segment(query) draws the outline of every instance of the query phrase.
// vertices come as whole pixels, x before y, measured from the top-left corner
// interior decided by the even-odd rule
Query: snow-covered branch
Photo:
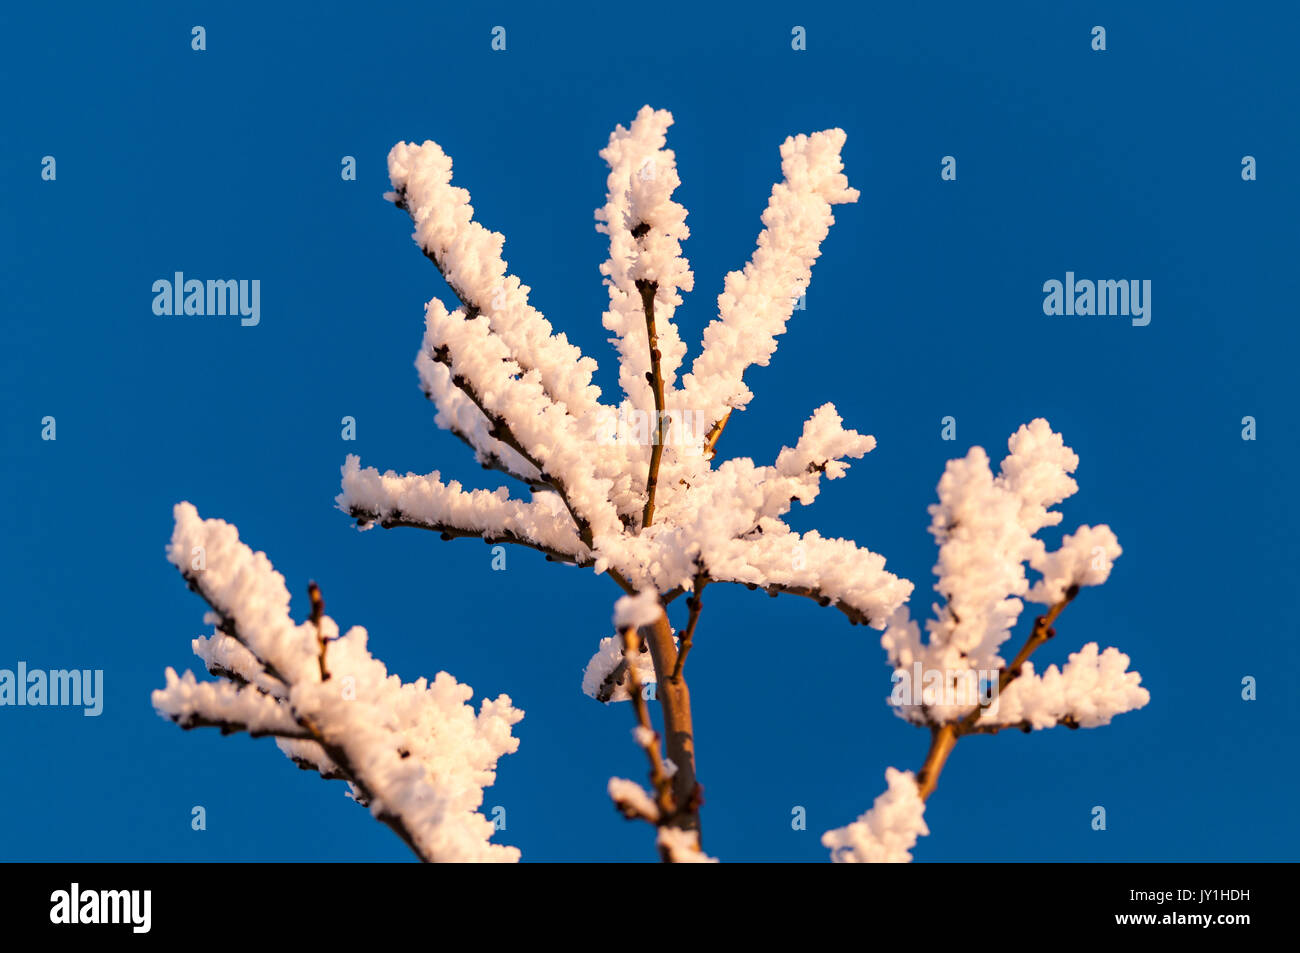
[[[517,861],[518,849],[488,842],[494,825],[480,813],[484,788],[493,784],[498,758],[519,748],[510,728],[524,716],[505,695],[483,702],[477,714],[468,703],[473,691],[443,671],[431,682],[404,683],[368,653],[366,631],[356,626],[340,637],[335,621],[323,615],[318,594],[313,599],[313,619],[296,625],[289,616],[289,592],[266,556],[240,542],[236,528],[220,520],[202,520],[193,506],[184,502],[175,508],[176,526],[167,556],[210,607],[217,633],[194,642],[194,650],[220,681],[199,683],[189,671],[179,677],[168,667],[165,687],[152,693],[155,709],[184,728],[210,726],[274,737],[294,763],[349,782],[353,795],[426,861]]]
[[[717,459],[718,442],[733,413],[751,404],[747,370],[768,364],[810,279],[839,204],[857,202],[842,165],[845,132],[835,128],[786,138],[754,253],[743,269],[729,273],[689,373],[683,373],[688,350],[674,319],[695,280],[682,246],[689,236],[675,153],[666,147],[671,114],[645,106],[599,153],[609,170],[595,228],[608,237],[609,256],[599,268],[610,297],[602,318],[620,363],[618,400],[604,404],[592,378],[597,366],[529,302],[530,289],[507,270],[503,237],[475,221],[468,191],[452,183],[452,160],[437,143],[398,143],[389,153],[390,199],[410,216],[417,245],[445,279],[455,300],[429,299],[416,367],[421,389],[437,409],[434,422],[468,446],[481,466],[515,479],[529,495],[468,487],[432,474],[380,471],[348,456],[336,502],[361,527],[413,527],[456,538],[519,545],[609,577],[624,594],[615,607],[614,636],[602,639],[583,676],[583,690],[603,702],[629,700],[637,718],[633,735],[648,760],[650,789],[616,776],[607,791],[622,815],[652,823],[663,860],[704,863],[692,709],[684,666],[688,653],[711,651],[699,630],[704,587],[723,582],[809,599],[878,630],[895,680],[894,712],[931,732],[931,746],[918,773],[887,770],[887,789],[862,818],[823,837],[837,860],[906,861],[926,827],[923,808],[959,738],[1012,728],[1094,727],[1149,699],[1123,653],[1090,643],[1063,665],[1037,673],[1029,657],[1055,635],[1054,622],[1083,588],[1104,583],[1122,550],[1109,527],[1082,525],[1051,552],[1037,535],[1062,519],[1053,508],[1075,492],[1078,458],[1042,419],[1018,429],[996,475],[981,447],[948,464],[930,510],[939,600],[923,631],[905,608],[914,586],[886,569],[885,558],[849,539],[794,529],[785,520],[794,504],[813,505],[825,480],[840,479],[877,444],[874,437],[847,427],[832,403],[814,408],[796,441],[764,466],[749,458]],[[489,842],[494,827],[479,811],[500,757],[518,748],[510,729],[522,716],[505,695],[472,709],[472,691],[445,673],[406,685],[369,654],[362,628],[340,634],[313,583],[308,621],[291,620],[288,590],[265,556],[240,543],[235,528],[179,505],[169,557],[210,606],[215,633],[192,644],[215,682],[172,672],[153,700],[158,711],[181,726],[271,736],[297,766],[348,782],[352,795],[427,860],[515,860],[519,851]],[[1027,600],[1047,606],[1010,662],[1002,656]],[[676,633],[667,612],[683,594],[688,615]],[[661,711],[662,731],[654,729],[651,698]]]
[[[1035,534],[1062,521],[1053,508],[1079,488],[1071,476],[1079,460],[1043,419],[1036,419],[1013,434],[998,475],[993,476],[983,449],[975,446],[964,459],[951,461],[938,485],[939,502],[931,507],[931,531],[939,544],[936,590],[945,600],[928,624],[926,641],[905,607],[895,611],[881,639],[895,677],[890,702],[899,716],[930,728],[932,741],[918,776],[890,774],[890,790],[867,815],[850,826],[826,833],[823,842],[833,850],[849,849],[850,859],[907,859],[918,834],[928,833],[919,815],[958,739],[970,734],[994,734],[1011,726],[1027,731],[1062,725],[1072,728],[1106,726],[1114,716],[1145,706],[1150,699],[1138,673],[1128,670],[1129,657],[1111,647],[1101,653],[1095,641],[1071,656],[1063,669],[1052,665],[1040,677],[1028,658],[1056,634],[1054,623],[1083,587],[1104,584],[1121,550],[1109,527],[1083,525],[1051,553]],[[1023,606],[1021,597],[1049,605],[1009,664],[1000,657],[1000,646],[1009,638]],[[1042,576],[1031,588],[1025,573],[1026,564]]]
[[[672,115],[646,106],[627,128],[618,125],[601,155],[608,167],[605,205],[596,211],[597,229],[609,237],[609,257],[601,267],[611,302],[602,320],[618,351],[623,400],[603,405],[591,380],[594,366],[528,302],[528,288],[506,271],[502,237],[474,221],[468,192],[452,183],[452,161],[438,145],[399,143],[388,156],[393,200],[414,222],[416,243],[446,279],[459,305],[452,311],[436,297],[426,306],[426,331],[417,364],[423,391],[438,407],[436,422],[470,446],[481,465],[516,477],[536,494],[530,502],[444,483],[438,474],[399,476],[362,468],[353,457],[345,467],[339,506],[362,525],[410,526],[436,530],[446,539],[468,536],[520,544],[610,576],[624,592],[654,599],[658,621],[634,626],[641,638],[630,651],[624,630],[602,641],[584,675],[583,690],[603,701],[632,698],[653,679],[659,687],[671,760],[678,764],[674,811],[696,799],[689,694],[681,668],[695,635],[703,586],[716,580],[802,596],[841,610],[853,622],[881,627],[910,595],[912,584],[885,570],[885,559],[851,541],[792,531],[783,520],[793,502],[813,503],[823,478],[836,479],[876,445],[873,438],[845,428],[832,404],[817,408],[794,447],[783,448],[774,465],[761,467],[744,458],[714,464],[714,447],[732,409],[744,407],[752,395],[742,380],[748,366],[768,363],[833,222],[831,206],[858,199],[842,171],[842,129],[789,137],[780,149],[783,180],[773,188],[754,256],[743,271],[730,273],[691,373],[676,384],[687,350],[673,318],[695,280],[681,247],[689,235],[685,209],[672,198],[679,183],[676,155],[665,146]],[[681,592],[690,592],[687,637],[679,648],[664,608]],[[676,841],[660,846],[666,854],[686,847]]]
[[[780,148],[784,180],[773,187],[754,254],[742,271],[729,272],[718,300],[719,317],[705,329],[702,350],[684,381],[688,404],[707,409],[713,421],[720,421],[733,409],[743,409],[754,396],[743,382],[744,371],[752,365],[766,366],[777,347],[776,337],[783,333],[799,298],[809,287],[812,267],[834,221],[832,205],[857,202],[859,191],[849,187],[840,154],[847,138],[842,129],[789,137]]]
[[[914,775],[891,767],[886,770],[887,791],[876,798],[872,808],[856,821],[842,828],[828,832],[822,838],[823,845],[830,849],[834,862],[853,863],[905,863],[911,860],[911,852],[919,837],[930,834],[924,819],[924,801],[920,795]]]

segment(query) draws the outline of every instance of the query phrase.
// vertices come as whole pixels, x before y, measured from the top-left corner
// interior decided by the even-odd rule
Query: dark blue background
[[[446,668],[481,694],[509,693],[528,714],[485,804],[507,807],[507,842],[533,860],[652,859],[649,830],[619,819],[604,793],[609,775],[644,776],[626,706],[603,708],[579,692],[582,668],[609,626],[613,584],[511,549],[507,572],[491,572],[487,547],[404,530],[359,535],[333,506],[342,459],[496,485],[452,436],[436,430],[411,366],[422,334],[422,303],[446,287],[411,242],[407,216],[384,204],[386,151],[399,139],[436,139],[452,156],[481,222],[507,235],[506,257],[545,314],[602,363],[598,383],[613,397],[618,367],[600,324],[604,239],[592,227],[606,172],[596,152],[645,102],[671,110],[697,289],[677,315],[692,356],[726,274],[749,258],[786,135],[840,125],[857,205],[839,207],[808,296],[770,367],[748,375],[758,399],[728,427],[721,452],[769,462],[824,400],[880,445],[792,524],[857,539],[917,584],[913,614],[927,615],[935,554],[925,513],[945,461],[980,443],[998,460],[1018,424],[1045,415],[1083,460],[1062,527],[1109,522],[1125,550],[1109,583],[1072,604],[1039,666],[1093,639],[1129,652],[1153,701],[1104,729],[967,739],[957,749],[929,806],[917,860],[1294,859],[1297,853],[1295,545],[1297,224],[1296,15],[1292,5],[1021,3],[996,6],[752,4],[724,13],[703,4],[496,5],[482,13],[453,4],[411,4],[403,13],[364,5],[7,5],[0,25],[4,440],[1,666],[104,668],[107,707],[97,720],[70,709],[0,708],[0,857],[14,859],[405,859],[406,848],[331,785],[292,767],[270,742],[178,731],[150,711],[165,666],[191,667],[203,610],[162,557],[176,500],[231,521],[284,572],[302,615],[308,578],[319,580],[334,618],[369,628],[373,651],[407,680]],[[875,633],[813,603],[713,586],[690,663],[707,851],[724,859],[825,860],[819,833],[855,819],[884,788],[884,767],[918,768],[928,739],[887,712],[889,673]],[[1043,316],[1041,283],[1070,269],[1082,277],[1152,279],[1153,322]],[[172,273],[262,280],[262,322],[153,316],[151,283]],[[957,157],[958,181],[939,181],[941,156]],[[356,444],[339,439],[344,414],[359,421]],[[940,440],[942,416],[958,418],[957,443]],[[57,442],[39,439],[43,415],[58,418]],[[1090,50],[1092,25],[1108,28],[1108,50]],[[340,180],[341,156],[357,157],[358,180]],[[207,807],[208,830],[190,830],[191,806]],[[792,25],[808,28],[807,51],[790,50]],[[192,25],[207,27],[207,51],[190,50]],[[1258,441],[1240,439],[1242,416],[1258,418]],[[1245,154],[1258,158],[1259,181],[1241,181]],[[1243,676],[1259,679],[1258,701],[1240,699]],[[506,53],[488,47],[496,24],[508,28]],[[791,830],[793,806],[807,807],[809,830]],[[1108,809],[1106,832],[1089,827],[1094,804]],[[57,181],[40,179],[45,154],[58,159]]]

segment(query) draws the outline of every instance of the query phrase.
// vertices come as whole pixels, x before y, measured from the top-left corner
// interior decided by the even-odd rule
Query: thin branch
[[[664,822],[671,826],[696,831],[700,829],[699,811],[702,801],[702,794],[696,778],[694,738],[689,690],[685,678],[671,679],[677,660],[677,650],[666,612],[661,611],[656,622],[641,629],[641,634],[649,646],[657,680],[656,696],[663,710],[667,756],[677,768],[672,778],[675,810]]]
[[[680,640],[679,653],[673,669],[672,680],[676,682],[680,679],[686,658],[693,644],[693,637],[702,609],[702,593],[708,581],[707,575],[702,571],[697,573],[693,592],[686,602],[689,610],[688,624]]]
[[[217,719],[192,712],[184,715],[167,715],[168,719],[182,729],[187,731],[198,728],[213,727],[218,728],[223,736],[246,731],[251,738],[273,737],[297,740],[314,740],[312,735],[304,727],[295,732],[266,729],[255,729],[244,723]]]
[[[510,467],[497,453],[476,446],[469,435],[448,420],[447,430],[478,455],[481,454],[485,457],[479,463],[486,470],[495,470],[516,479],[528,487],[531,491],[546,490],[554,490],[554,487],[542,480],[531,478]],[[436,404],[432,391],[427,388],[422,388],[425,398]]]
[[[623,654],[616,666],[605,676],[597,690],[595,698],[602,703],[608,703],[619,685],[623,682],[627,674],[629,667],[627,656]]]
[[[823,607],[832,606],[837,609],[847,617],[852,625],[872,625],[871,617],[864,611],[841,600],[830,598],[818,588],[780,584],[769,584],[763,585],[735,580],[721,579],[709,575],[707,582],[715,582],[734,583],[746,586],[750,590],[763,589],[774,598],[781,594],[789,594],[811,599]]]
[[[512,448],[539,472],[543,481],[554,488],[576,525],[579,537],[589,549],[593,543],[593,535],[588,521],[577,513],[570,501],[563,481],[547,473],[546,469],[517,438],[503,418],[491,412],[470,381],[457,373],[453,367],[449,349],[444,345],[432,351],[431,358],[447,367],[451,374],[452,382],[468,397],[491,424],[490,436]]]
[[[436,256],[421,244],[419,244],[420,250],[429,261],[433,263],[455,296],[465,309],[469,317],[474,317],[481,313],[481,310],[476,304],[469,300],[450,278],[444,265],[438,260]],[[407,212],[413,223],[417,224],[414,211],[407,205],[405,188],[396,193],[394,204],[397,209]]]
[[[303,740],[315,741],[335,765],[343,778],[351,783],[368,802],[373,802],[374,796],[351,762],[350,758],[343,747],[329,742],[318,728],[307,718],[290,709],[290,714],[307,735]],[[200,596],[213,610],[219,618],[218,629],[233,638],[250,651],[256,660],[268,674],[288,686],[292,683],[278,672],[272,664],[258,655],[239,632],[236,620],[213,602],[201,587],[198,574],[182,570],[182,575],[190,589]],[[398,835],[421,861],[428,862],[429,858],[422,853],[402,818],[384,810],[375,816]]]
[[[958,739],[957,730],[953,723],[947,723],[940,726],[931,726],[932,738],[930,747],[922,767],[918,773],[916,781],[921,799],[926,801],[937,785],[939,776]]]
[[[1028,719],[1018,722],[1006,724],[973,725],[963,730],[962,735],[993,735],[1006,730],[1017,729],[1027,734],[1034,730],[1032,723]],[[1075,731],[1081,727],[1079,721],[1072,715],[1065,715],[1055,724]]]
[[[931,743],[924,762],[917,776],[917,783],[921,799],[926,800],[935,789],[940,775],[959,738],[971,734],[995,734],[999,731],[1014,727],[1028,731],[1031,726],[1024,722],[1013,725],[981,726],[977,724],[984,708],[977,707],[961,720],[931,726]],[[1079,585],[1072,585],[1061,600],[1052,606],[1046,614],[1037,617],[1030,635],[1009,666],[1004,667],[999,676],[999,694],[1021,675],[1024,664],[1035,650],[1055,635],[1053,624],[1063,610],[1078,595]],[[1065,718],[1060,723],[1072,728],[1080,727],[1073,718]]]
[[[523,546],[544,553],[550,561],[562,562],[585,568],[594,564],[594,559],[554,548],[520,536],[508,530],[494,531],[476,530],[409,517],[399,511],[392,511],[387,515],[360,507],[352,506],[345,511],[361,525],[374,524],[386,529],[401,527],[415,528],[439,533],[444,541],[463,538],[480,539],[489,545],[503,543]]]
[[[728,409],[721,419],[714,423],[707,435],[704,448],[704,452],[705,456],[711,459],[716,453],[716,445],[731,416],[732,410]]]
[[[554,487],[578,527],[579,536],[589,548],[592,544],[592,532],[588,522],[575,511],[562,482],[547,473],[544,466],[519,442],[503,418],[490,412],[469,382],[454,371],[447,348],[443,347],[435,350],[431,357],[448,368],[453,382],[475,405],[491,425],[490,436],[513,449],[539,472],[544,483]],[[483,311],[449,277],[447,270],[434,253],[420,245],[421,252],[433,263],[465,310],[467,318],[477,317]],[[414,211],[407,206],[405,189],[397,193],[394,205],[409,215],[415,221]],[[511,355],[524,371],[530,370],[518,355]],[[505,472],[519,477],[506,467]]]
[[[629,691],[640,730],[638,742],[646,752],[650,765],[650,779],[656,793],[656,801],[661,819],[675,813],[672,782],[664,764],[660,750],[658,733],[654,731],[647,704],[643,696],[641,683],[635,666],[627,666]],[[640,640],[635,627],[629,627],[622,633],[625,660],[628,654],[639,650]]]
[[[647,372],[646,379],[653,393],[656,425],[646,485],[646,501],[643,512],[642,529],[649,527],[653,521],[655,497],[665,435],[664,383],[661,371],[661,354],[658,347],[654,302],[657,286],[656,282],[637,279],[636,286],[641,296],[646,322],[651,371]]]
[[[324,636],[322,626],[324,607],[323,597],[316,582],[310,580],[308,588],[308,593],[311,605],[311,620],[316,629],[320,678],[322,682],[328,681],[330,677],[326,662],[327,641]]]

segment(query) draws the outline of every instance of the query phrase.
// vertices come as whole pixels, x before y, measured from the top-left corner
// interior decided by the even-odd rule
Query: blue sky
[[[929,803],[917,860],[1295,860],[1296,562],[1297,163],[1295,14],[1212,4],[1021,3],[997,6],[756,4],[734,14],[695,4],[551,6],[497,4],[488,12],[420,3],[399,17],[361,5],[159,4],[6,8],[0,36],[5,92],[0,249],[5,259],[2,667],[104,669],[105,712],[0,707],[0,858],[72,860],[406,860],[406,848],[331,785],[292,767],[269,741],[177,730],[150,710],[164,667],[199,667],[188,642],[204,631],[201,607],[162,556],[176,500],[229,520],[285,574],[300,615],[313,577],[340,625],[365,624],[374,652],[407,680],[445,668],[483,694],[509,693],[528,715],[485,803],[508,809],[504,839],[530,860],[650,860],[650,831],[616,816],[603,790],[609,775],[643,776],[626,706],[603,707],[580,693],[582,668],[609,626],[613,583],[512,549],[506,573],[491,571],[486,546],[403,530],[358,534],[332,505],[343,459],[497,485],[433,419],[413,371],[425,300],[447,289],[411,241],[408,218],[384,203],[387,151],[398,139],[436,139],[452,156],[481,222],[507,235],[506,257],[547,316],[601,363],[598,383],[614,394],[618,367],[601,325],[604,240],[592,227],[606,172],[596,152],[645,102],[671,111],[696,287],[677,317],[692,354],[727,273],[749,258],[785,136],[839,125],[847,131],[846,172],[862,199],[839,209],[807,298],[771,364],[746,377],[758,398],[728,426],[721,453],[770,461],[825,400],[879,447],[791,524],[857,539],[918,585],[913,614],[927,614],[935,553],[925,513],[946,460],[979,443],[998,459],[1019,424],[1045,415],[1082,459],[1062,528],[1108,522],[1125,550],[1109,582],[1070,605],[1040,665],[1095,640],[1128,652],[1153,700],[1105,728],[964,739]],[[884,788],[885,767],[919,768],[928,738],[888,713],[889,674],[877,635],[807,601],[712,586],[690,664],[707,852],[726,860],[825,860],[819,833],[855,819]],[[261,324],[153,315],[151,283],[173,274],[261,279]],[[1065,275],[1152,280],[1152,321],[1043,315],[1042,283]],[[958,180],[940,181],[941,156],[957,157]],[[507,51],[489,50],[492,26],[507,27]],[[342,416],[357,418],[358,441],[340,440]],[[1258,181],[1241,180],[1242,156],[1257,157]],[[939,439],[943,416],[957,418],[957,442]],[[207,808],[207,831],[190,830],[192,806]],[[807,27],[807,50],[790,50],[792,26]],[[207,51],[190,50],[193,25],[207,28]],[[807,808],[808,831],[791,830],[792,807]],[[357,158],[357,181],[339,177],[343,155]],[[1107,51],[1089,48],[1095,24],[1107,28]],[[1107,808],[1107,831],[1090,829],[1093,806]],[[57,418],[57,441],[40,440],[44,416]],[[57,158],[57,180],[41,181],[44,155]],[[1240,439],[1245,415],[1257,418],[1258,440]],[[1246,675],[1258,679],[1258,700],[1241,700]]]

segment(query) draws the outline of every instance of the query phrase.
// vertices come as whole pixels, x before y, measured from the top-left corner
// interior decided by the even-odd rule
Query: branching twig
[[[648,818],[642,814],[628,814],[628,805],[618,805],[626,816],[639,816],[654,823],[656,828],[671,827],[698,832],[702,790],[695,777],[694,749],[689,694],[684,680],[679,677],[669,685],[665,675],[677,664],[672,632],[666,613],[661,612],[656,623],[637,630],[629,628],[623,632],[624,658],[639,650],[643,639],[649,646],[654,663],[659,690],[656,694],[664,713],[667,754],[666,763],[659,749],[660,736],[654,732],[635,665],[628,664],[626,668],[630,693],[638,721],[638,740],[646,751],[651,767],[651,780],[654,787],[657,816]],[[671,863],[671,851],[661,847],[661,859]],[[671,763],[674,769],[669,773],[667,763]]]
[[[544,490],[555,490],[550,484],[538,479],[532,478],[511,468],[497,453],[477,447],[468,434],[455,425],[453,421],[448,420],[444,425],[451,434],[460,440],[476,454],[483,454],[485,458],[480,463],[484,469],[498,471],[520,481],[532,491]],[[427,388],[422,388],[427,400],[436,403],[432,391]]]
[[[656,795],[660,823],[675,813],[676,809],[673,795],[672,782],[663,762],[658,735],[654,730],[635,665],[628,665],[626,669],[629,682],[629,691],[638,723],[638,742],[645,751],[650,763],[650,779]],[[639,651],[640,639],[634,626],[622,632],[625,661],[629,654]]]
[[[677,768],[673,776],[673,792],[676,810],[672,818],[667,819],[672,826],[699,831],[699,808],[702,802],[700,787],[696,780],[696,773],[693,724],[688,686],[684,676],[674,680],[670,677],[676,666],[677,652],[667,614],[661,611],[656,622],[641,629],[641,633],[649,647],[657,681],[656,695],[663,711],[667,756]]]
[[[290,715],[305,733],[305,737],[296,739],[315,741],[338,769],[340,778],[351,783],[366,803],[373,802],[375,796],[353,765],[347,752],[342,746],[330,742],[308,718],[290,709]],[[288,686],[291,682],[280,674],[272,663],[258,655],[239,631],[235,620],[212,601],[202,588],[197,574],[182,571],[182,575],[190,589],[203,598],[219,618],[218,629],[238,642],[246,648],[266,673]],[[412,834],[401,817],[385,810],[375,816],[398,835],[421,861],[430,861],[417,845]],[[205,726],[206,722],[197,719],[193,727]]]
[[[687,601],[689,612],[688,624],[680,640],[678,656],[673,669],[672,680],[676,681],[680,680],[686,658],[693,644],[693,637],[702,609],[702,592],[708,581],[708,576],[701,570],[696,576],[694,589]]]
[[[924,801],[935,790],[940,775],[957,741],[963,736],[971,734],[993,734],[1014,726],[1029,731],[1031,727],[1025,722],[1015,725],[977,725],[984,708],[978,707],[960,720],[931,726],[931,743],[924,762],[916,778],[920,796]],[[1055,635],[1053,624],[1063,610],[1078,595],[1079,585],[1072,585],[1061,600],[1050,607],[1047,613],[1038,617],[1028,638],[1009,666],[1004,667],[999,675],[998,694],[1002,692],[1021,674],[1023,665],[1035,650]],[[1076,729],[1079,724],[1070,717],[1059,722]]]
[[[542,481],[554,488],[576,525],[579,537],[587,547],[592,547],[593,537],[589,522],[574,509],[563,481],[547,473],[546,468],[522,443],[515,435],[505,420],[488,409],[484,401],[474,388],[470,381],[457,373],[452,365],[449,348],[442,346],[434,350],[430,357],[448,368],[453,382],[479,410],[491,424],[490,436],[512,448],[541,474]]]

